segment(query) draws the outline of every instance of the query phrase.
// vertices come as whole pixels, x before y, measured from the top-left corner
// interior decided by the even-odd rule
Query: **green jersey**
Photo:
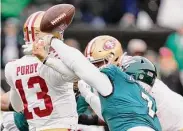
[[[14,120],[17,127],[20,131],[29,131],[29,126],[25,117],[23,113],[19,113],[15,112],[14,115]]]
[[[90,109],[88,108],[89,106],[90,105],[86,102],[84,97],[80,95],[79,97],[78,95],[77,104],[77,111],[78,115],[84,114],[91,115],[92,113]]]
[[[161,127],[158,119],[155,113],[156,111],[156,105],[155,101],[151,96],[147,94],[143,88],[130,76],[123,72],[122,71],[121,69],[114,65],[109,65],[100,71],[107,75],[109,79],[110,79],[113,86],[113,90],[112,94],[106,97],[99,95],[101,103],[102,113],[102,115],[105,121],[109,127],[110,131],[126,131],[131,128],[139,126],[143,126],[150,127],[157,131],[161,131]]]

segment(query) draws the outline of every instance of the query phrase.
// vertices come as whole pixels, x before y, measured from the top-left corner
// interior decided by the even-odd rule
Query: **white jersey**
[[[6,66],[5,70],[5,74],[7,81],[10,85],[12,89],[11,90],[12,94],[18,93],[20,95],[21,99],[24,104],[24,113],[27,119],[29,124],[37,128],[45,129],[56,128],[67,128],[74,129],[78,121],[78,117],[76,107],[76,103],[74,94],[73,89],[73,84],[66,81],[72,81],[65,73],[64,75],[45,65],[40,62],[36,57],[30,56],[25,56],[13,62],[9,62]],[[12,105],[18,105],[19,102],[14,98],[10,98]],[[59,65],[62,66],[62,61]],[[13,106],[15,109],[17,107]]]
[[[158,111],[157,110],[157,115],[160,121],[162,128],[163,131],[177,131],[181,129],[183,129],[183,97],[176,93],[172,91],[161,81],[157,79],[156,79],[155,83],[151,91],[150,90],[150,95],[153,96],[156,102]]]

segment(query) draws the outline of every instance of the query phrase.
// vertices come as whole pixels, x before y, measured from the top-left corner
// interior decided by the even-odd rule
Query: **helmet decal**
[[[115,41],[117,40],[114,39],[112,40],[110,40],[106,41],[103,47],[104,50],[109,50],[114,48],[115,46]]]
[[[132,59],[132,60],[124,62],[123,64],[122,62],[122,66],[123,70],[126,70],[130,65],[131,64],[138,62],[137,61]]]
[[[142,74],[140,74],[139,77],[139,79],[144,79],[144,75]]]
[[[153,73],[149,71],[147,73],[148,76],[153,77]]]

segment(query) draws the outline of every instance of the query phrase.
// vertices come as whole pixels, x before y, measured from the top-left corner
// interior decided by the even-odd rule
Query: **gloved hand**
[[[41,39],[39,40],[34,42],[33,44],[33,48],[32,53],[34,55],[42,62],[47,58],[51,44],[52,37],[53,38],[55,37],[52,35],[46,35]]]
[[[47,35],[46,35],[41,39],[39,40],[34,42],[33,44],[31,43],[27,43],[24,45],[22,45],[23,51],[24,54],[27,55],[31,55],[33,50],[33,46],[34,44],[39,42],[42,41],[43,41],[44,45],[44,49],[48,52],[50,47],[52,38],[53,38],[55,37],[51,34]]]
[[[24,54],[27,55],[31,55],[32,54],[33,44],[29,43],[31,44],[28,44],[22,45],[23,51]]]

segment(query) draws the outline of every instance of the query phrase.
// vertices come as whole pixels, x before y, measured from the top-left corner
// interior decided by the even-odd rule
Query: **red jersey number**
[[[48,88],[46,84],[45,80],[38,76],[33,76],[35,77],[30,77],[27,83],[28,84],[28,88],[34,88],[34,84],[39,84],[41,89],[41,92],[38,92],[36,93],[37,97],[38,100],[43,99],[44,101],[45,106],[46,108],[41,110],[39,107],[37,107],[33,108],[34,112],[37,116],[42,117],[48,116],[52,113],[53,109],[53,105],[51,99],[51,97],[47,94],[48,92]],[[16,80],[15,84],[17,89],[18,89],[19,92],[22,100],[24,104],[24,113],[27,119],[33,119],[33,115],[32,112],[29,111],[27,107],[28,107],[28,103],[26,97],[25,98],[25,93],[23,89],[22,80],[20,79],[18,80]]]

